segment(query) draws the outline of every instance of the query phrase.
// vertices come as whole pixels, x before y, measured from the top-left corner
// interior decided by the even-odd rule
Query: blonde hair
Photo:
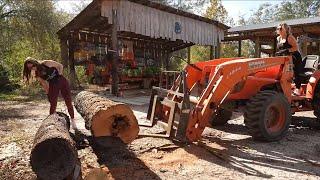
[[[284,23],[282,23],[277,26],[280,26],[286,31],[287,35],[291,35],[292,34],[291,29],[291,28],[288,24]]]

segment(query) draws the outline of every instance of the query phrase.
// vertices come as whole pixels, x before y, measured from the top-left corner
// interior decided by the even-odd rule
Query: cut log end
[[[107,136],[111,136],[118,137],[125,143],[129,143],[133,141],[137,136],[139,132],[139,127],[136,119],[133,113],[129,107],[125,105],[118,105],[114,107],[112,111],[106,111],[102,110],[97,113],[93,118],[92,125],[91,129],[94,136],[96,137]]]
[[[125,143],[129,143],[133,141],[137,136],[139,132],[139,128],[137,120],[133,112],[128,105],[122,103],[114,102],[106,98],[90,92],[82,91],[76,96],[75,101],[75,106],[77,110],[82,116],[85,120],[86,128],[91,130],[94,137],[102,137],[109,136],[118,137]]]
[[[44,179],[63,179],[72,173],[75,167],[76,161],[77,163],[77,158],[74,154],[74,148],[70,146],[69,142],[63,139],[58,138],[54,138],[38,144],[34,148],[32,152],[30,161],[33,171],[37,174],[39,178]]]

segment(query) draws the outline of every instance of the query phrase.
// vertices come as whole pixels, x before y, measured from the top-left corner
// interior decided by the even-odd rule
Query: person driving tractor
[[[294,95],[300,96],[301,94],[301,82],[302,80],[299,74],[303,73],[304,67],[302,62],[302,58],[300,53],[298,50],[298,44],[294,36],[292,35],[290,26],[285,23],[283,23],[278,25],[276,29],[276,33],[280,36],[277,37],[277,48],[280,50],[275,54],[278,55],[282,55],[286,56],[288,55],[292,55],[292,58],[294,66],[293,71],[294,69],[294,81],[296,89],[293,92]]]

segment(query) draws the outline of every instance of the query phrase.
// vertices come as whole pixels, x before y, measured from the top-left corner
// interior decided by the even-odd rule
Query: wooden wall
[[[101,9],[101,15],[108,18],[110,24],[112,24],[112,9],[116,9],[118,13],[118,20],[119,24],[118,31],[132,32],[154,38],[160,38],[167,39],[173,41],[178,39],[182,40],[186,43],[192,43],[202,45],[209,45],[216,46],[224,37],[224,30],[212,24],[191,18],[170,13],[150,7],[124,0],[119,1],[117,0],[109,1],[111,0],[106,0],[102,2]],[[175,23],[179,22],[181,26],[181,33],[175,33]]]

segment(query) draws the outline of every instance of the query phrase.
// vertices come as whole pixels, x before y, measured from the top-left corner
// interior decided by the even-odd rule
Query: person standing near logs
[[[45,91],[48,97],[50,104],[50,114],[56,113],[57,102],[60,91],[68,110],[68,112],[71,118],[71,122],[70,123],[75,132],[79,132],[75,122],[74,115],[74,110],[72,104],[71,92],[69,83],[67,79],[63,75],[63,65],[55,61],[51,60],[37,61],[35,58],[27,57],[24,64],[23,77],[28,84],[32,76],[35,76],[37,80],[38,80]],[[35,74],[30,73],[34,70]]]

